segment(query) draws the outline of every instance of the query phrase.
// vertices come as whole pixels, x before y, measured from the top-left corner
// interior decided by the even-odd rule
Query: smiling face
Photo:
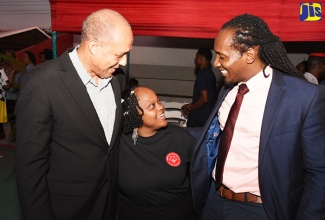
[[[92,70],[98,77],[103,78],[107,78],[111,76],[114,72],[120,65],[125,66],[127,62],[127,53],[132,49],[133,39],[133,35],[131,29],[126,25],[123,29],[121,26],[120,32],[116,33],[114,41],[106,43],[104,42],[93,42],[94,51],[95,51],[94,55],[92,58]]]
[[[248,47],[245,51],[241,53],[234,45],[234,33],[235,33],[233,29],[222,29],[218,34],[215,40],[214,45],[214,49],[216,53],[216,59],[214,62],[214,66],[218,68],[222,73],[225,78],[225,83],[231,83],[246,82],[261,71],[262,71],[265,65],[259,57],[259,46]]]
[[[142,137],[147,137],[151,136],[156,133],[156,131],[162,128],[167,126],[167,121],[164,112],[164,107],[155,93],[155,92],[148,88],[144,87],[139,87],[135,89],[135,94],[138,100],[139,105],[143,110],[144,111],[142,116],[143,124],[138,130],[139,135],[144,136]]]
[[[233,39],[234,31],[230,29],[226,29],[220,31],[217,36],[214,43],[214,49],[216,53],[216,59],[213,65],[218,68],[222,73],[225,78],[226,83],[232,83],[243,82],[247,81],[247,77],[245,73],[246,64],[245,55],[241,55],[239,51],[234,48],[233,43]]]
[[[132,49],[133,39],[133,34],[130,25],[124,17],[115,11],[108,9],[102,9],[94,12],[85,19],[82,25],[81,43],[77,51],[79,58],[89,75],[97,81],[100,78],[109,78],[120,65],[125,66],[127,62],[127,53]]]

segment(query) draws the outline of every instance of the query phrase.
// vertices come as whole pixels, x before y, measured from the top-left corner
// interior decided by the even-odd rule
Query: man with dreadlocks
[[[221,91],[215,108],[212,112],[205,126],[196,146],[191,172],[194,205],[197,212],[202,213],[202,220],[227,220],[232,219],[255,220],[325,219],[325,110],[325,88],[307,82],[291,63],[279,38],[272,34],[266,23],[258,17],[247,14],[235,17],[223,25],[215,40],[214,47],[216,58],[214,64],[223,74],[227,84]],[[216,126],[222,129],[214,171],[208,174],[206,147],[208,142],[205,137]],[[214,180],[209,184],[210,174]]]

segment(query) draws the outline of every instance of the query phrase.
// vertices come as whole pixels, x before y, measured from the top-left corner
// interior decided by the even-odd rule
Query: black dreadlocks
[[[137,128],[141,127],[143,122],[142,120],[142,116],[144,113],[143,109],[140,107],[137,98],[135,94],[135,90],[139,87],[137,86],[124,90],[122,94],[122,99],[124,100],[122,103],[124,120],[123,127],[123,133],[128,134],[132,133],[135,128]],[[138,110],[140,110],[142,114],[140,114]]]
[[[304,78],[304,76],[300,73],[296,69],[289,59],[285,49],[278,36],[273,35],[266,23],[260,18],[253,15],[247,14],[243,14],[232,19],[222,26],[221,30],[226,29],[233,29],[235,32],[233,39],[234,43],[233,44],[234,48],[240,51],[241,55],[242,54],[252,47],[256,46],[260,47],[258,55],[262,62],[272,67],[288,74],[296,76],[300,78]]]

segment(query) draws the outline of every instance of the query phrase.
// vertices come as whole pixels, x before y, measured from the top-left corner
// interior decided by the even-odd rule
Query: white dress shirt
[[[105,79],[99,78],[98,86],[95,80],[89,75],[84,67],[78,57],[77,50],[80,46],[76,46],[76,47],[73,51],[69,53],[70,58],[73,64],[76,69],[78,74],[85,85],[88,93],[97,113],[98,116],[104,130],[107,141],[110,145],[115,121],[116,106],[114,93],[110,82],[112,77]]]
[[[318,81],[316,77],[312,74],[308,72],[306,72],[305,71],[304,76],[309,82],[316,84],[318,84]]]

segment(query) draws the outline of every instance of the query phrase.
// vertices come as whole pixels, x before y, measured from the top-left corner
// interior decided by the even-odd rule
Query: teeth
[[[164,113],[160,115],[159,114],[158,118],[164,117],[165,116]]]
[[[220,72],[224,75],[228,73],[228,71],[227,70],[223,70]]]

